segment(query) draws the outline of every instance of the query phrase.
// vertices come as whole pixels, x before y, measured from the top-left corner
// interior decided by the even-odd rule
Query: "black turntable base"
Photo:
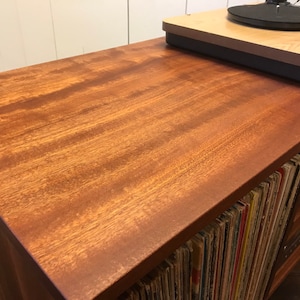
[[[229,20],[248,25],[267,29],[282,30],[300,30],[300,7],[293,5],[286,1],[282,1],[278,0],[270,1],[261,4],[245,5],[235,6],[228,8],[228,16]]]

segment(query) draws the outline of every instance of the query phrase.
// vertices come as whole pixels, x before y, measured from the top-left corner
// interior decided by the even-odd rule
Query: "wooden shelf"
[[[284,280],[292,269],[300,262],[300,249],[299,245],[300,237],[300,218],[299,220],[300,212],[300,195],[299,193],[294,205],[285,234],[276,262],[273,268],[273,273],[270,279],[268,291],[268,298],[271,296]]]
[[[297,264],[300,260],[299,258],[300,256],[300,247],[298,247],[292,254],[285,262],[285,263],[280,266],[278,270],[276,270],[275,274],[268,293],[267,299],[270,298],[275,291],[280,285],[291,271]]]
[[[300,117],[299,86],[294,82],[168,47],[163,38],[7,72],[0,73],[0,238],[7,250],[0,255],[0,262],[6,261],[7,269],[16,263],[20,268],[6,280],[19,278],[19,292],[30,297],[31,290],[22,279],[31,274],[33,282],[38,282],[34,293],[49,293],[48,297],[73,299],[114,298],[155,266],[170,253],[207,224],[294,155],[300,151]]]

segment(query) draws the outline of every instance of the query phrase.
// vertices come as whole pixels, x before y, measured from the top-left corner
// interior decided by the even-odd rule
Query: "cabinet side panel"
[[[18,243],[0,218],[0,299],[20,299],[24,300],[43,299],[47,300],[58,299],[65,299],[52,287],[49,281],[49,285],[45,284],[45,279],[43,275],[29,256],[22,247],[21,245],[17,245]]]

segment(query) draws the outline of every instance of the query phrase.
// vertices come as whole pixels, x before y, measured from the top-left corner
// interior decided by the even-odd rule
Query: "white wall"
[[[211,0],[207,1],[203,0],[187,0],[187,13],[189,14],[191,13],[204,11],[222,8],[226,7],[227,3],[228,0]]]
[[[56,59],[55,44],[55,38],[53,32],[52,21],[50,7],[50,2],[47,0],[30,0],[30,5],[28,5],[28,0],[15,0],[18,13],[18,21],[20,25],[20,32],[22,36],[26,65],[30,65],[47,61]]]
[[[25,66],[55,59],[56,58],[54,38],[52,26],[50,8],[48,0],[30,0],[30,6],[27,0],[0,0],[0,68],[3,70]]]
[[[208,1],[200,0],[0,0],[0,71],[2,71],[76,55],[91,52],[157,37],[165,35],[162,29],[162,20],[167,17],[222,7],[226,7],[227,0],[212,0]]]
[[[10,0],[1,0],[0,3],[0,70],[4,70],[12,68],[16,68],[22,66],[26,64],[25,52],[24,45],[20,29],[20,23],[19,23],[17,7],[14,1]]]
[[[165,35],[162,29],[162,20],[165,18],[178,15],[184,15],[186,8],[186,0],[129,0],[129,42],[131,43],[149,39]]]
[[[123,0],[51,0],[55,39],[56,38],[57,57],[62,58],[114,47],[128,43],[128,35],[127,2]]]

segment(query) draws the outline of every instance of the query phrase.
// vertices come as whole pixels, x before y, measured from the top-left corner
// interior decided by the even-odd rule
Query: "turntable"
[[[236,6],[220,10],[203,12],[168,18],[163,21],[163,28],[166,33],[166,42],[170,45],[194,51],[228,61],[295,80],[300,82],[300,7],[295,6],[290,4],[285,1],[269,1],[259,4]]]
[[[293,5],[285,0],[268,0],[264,3],[251,5],[244,5],[229,7],[228,10],[228,17],[230,20],[256,27],[278,30],[300,30],[300,7]]]

